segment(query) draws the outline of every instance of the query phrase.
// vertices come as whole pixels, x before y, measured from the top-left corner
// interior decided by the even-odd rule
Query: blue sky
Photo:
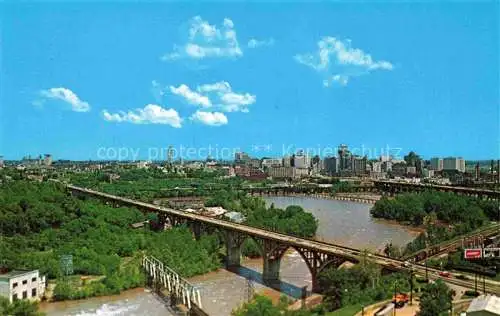
[[[199,148],[240,149],[256,156],[275,156],[299,148],[333,148],[343,142],[355,148],[365,148],[372,157],[387,147],[401,149],[400,154],[413,150],[426,157],[456,155],[471,159],[499,158],[499,32],[498,1],[480,3],[401,4],[372,2],[367,4],[327,3],[282,5],[267,3],[154,3],[144,4],[93,2],[85,5],[60,3],[24,4],[3,3],[1,10],[0,153],[11,160],[27,155],[52,153],[55,159],[97,159],[123,148],[133,150],[140,159],[150,158],[151,148]]]

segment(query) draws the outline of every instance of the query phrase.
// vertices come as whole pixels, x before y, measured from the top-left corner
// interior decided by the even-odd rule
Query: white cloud
[[[135,124],[165,124],[177,128],[181,127],[182,120],[179,115],[177,111],[173,109],[165,109],[158,105],[154,104],[148,104],[143,108],[139,108],[132,111],[125,112],[121,111],[117,113],[110,113],[106,110],[101,111],[105,121],[120,122],[129,122]]]
[[[208,93],[216,99],[218,103],[214,102],[219,109],[224,112],[249,112],[248,106],[256,102],[256,96],[249,93],[239,93],[233,92],[231,87],[229,83],[225,81],[222,81],[211,84],[200,85],[197,89],[200,92]]]
[[[74,92],[69,89],[61,87],[56,88],[51,88],[46,90],[42,90],[40,93],[43,97],[51,99],[55,99],[60,100],[67,103],[71,105],[72,110],[78,112],[86,112],[90,111],[90,104],[80,99]],[[41,105],[44,101],[36,102],[35,100],[35,104]]]
[[[219,126],[224,125],[228,123],[228,120],[224,113],[218,112],[214,112],[196,111],[190,118],[191,120],[199,122],[206,125],[215,126]]]
[[[170,86],[170,90],[173,94],[181,96],[190,104],[197,105],[204,107],[209,107],[212,105],[210,99],[206,96],[202,95],[196,91],[192,91],[187,85],[183,84],[182,84],[178,87]]]
[[[275,39],[271,38],[264,40],[258,40],[253,38],[249,40],[247,44],[248,48],[256,48],[264,46],[271,46],[274,44],[274,40]]]
[[[187,41],[183,46],[174,45],[173,52],[167,54],[162,57],[163,61],[178,59],[184,57],[196,59],[224,57],[232,57],[234,58],[241,57],[243,53],[239,45],[234,27],[233,21],[228,18],[224,18],[223,25],[219,28],[210,24],[199,16],[195,16],[190,22],[189,36]]]
[[[360,49],[351,47],[351,40],[342,41],[333,37],[324,37],[318,43],[318,50],[316,54],[300,54],[295,56],[296,61],[310,67],[319,72],[324,74],[326,78],[323,82],[325,86],[329,86],[332,82],[342,85],[347,85],[349,78],[363,75],[375,70],[393,70],[393,65],[387,61],[375,61],[371,56]]]
[[[229,83],[224,81],[220,81],[212,84],[206,84],[199,86],[198,86],[197,90],[201,92],[230,92],[231,88]]]

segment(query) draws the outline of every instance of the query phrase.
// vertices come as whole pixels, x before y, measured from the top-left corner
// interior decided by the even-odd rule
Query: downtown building
[[[339,159],[336,157],[326,157],[324,160],[324,171],[326,175],[330,176],[334,176],[338,174],[339,170]]]
[[[435,171],[439,171],[443,170],[444,166],[444,162],[442,158],[439,158],[435,157],[430,159],[430,168]]]
[[[443,159],[443,170],[446,171],[457,171],[461,173],[465,173],[465,160],[461,157],[448,157]]]
[[[267,174],[274,179],[298,179],[304,177],[308,177],[309,175],[309,169],[304,168],[286,167],[282,166],[284,167],[272,167],[267,170]]]
[[[263,168],[277,167],[281,167],[283,164],[283,160],[279,158],[263,158],[261,164]]]
[[[293,158],[293,162],[294,162],[293,166],[296,168],[303,169],[310,168],[311,166],[311,160],[307,153],[303,154],[305,153],[303,151],[299,151]]]
[[[234,159],[236,164],[244,164],[248,161],[250,160],[250,156],[246,153],[242,152],[237,152],[235,153],[235,157]]]

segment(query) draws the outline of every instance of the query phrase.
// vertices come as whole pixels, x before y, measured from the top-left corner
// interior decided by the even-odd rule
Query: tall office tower
[[[500,183],[500,159],[498,160],[497,161],[497,183]]]
[[[0,156],[0,168],[4,167],[4,160],[3,156]]]
[[[292,163],[291,161],[291,157],[287,155],[286,155],[281,159],[283,160],[282,165],[285,167],[291,167]]]
[[[311,166],[311,162],[310,158],[307,153],[304,153],[304,151],[299,151],[294,157],[294,167],[296,168],[305,169],[303,168],[308,168]]]
[[[174,150],[172,145],[171,144],[168,148],[167,155],[167,161],[170,165],[171,164],[173,163],[174,155]]]
[[[351,169],[351,160],[350,158],[351,154],[349,150],[348,151],[348,146],[342,143],[339,147],[338,151],[339,167],[339,171],[350,171]]]
[[[324,168],[327,175],[332,176],[337,174],[338,173],[339,159],[336,157],[326,157],[324,160]]]
[[[46,166],[50,166],[52,163],[52,155],[50,154],[45,154],[44,159],[44,165]]]
[[[463,158],[459,157],[448,157],[443,159],[443,170],[448,171],[457,171],[463,173],[465,172],[465,161]]]
[[[435,157],[436,158],[431,158],[430,162],[431,168],[432,170],[439,171],[443,170],[443,159]]]
[[[248,154],[244,152],[236,152],[235,155],[235,163],[245,163],[250,160],[250,158]]]

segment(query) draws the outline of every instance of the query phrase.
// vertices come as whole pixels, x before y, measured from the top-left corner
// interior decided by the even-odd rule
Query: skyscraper
[[[339,171],[351,171],[351,160],[350,158],[351,154],[349,150],[348,151],[348,146],[342,143],[339,147],[338,151],[339,167]]]
[[[436,171],[440,171],[443,170],[443,159],[435,157],[436,158],[431,158],[430,163],[431,169]]]
[[[50,154],[45,154],[44,159],[44,165],[46,166],[50,166],[52,163],[52,155]]]
[[[236,152],[235,155],[235,162],[238,163],[245,163],[245,162],[250,160],[250,158],[248,154],[244,152]]]
[[[173,162],[174,154],[174,150],[172,145],[171,144],[168,148],[167,155],[167,162],[170,164],[174,163]]]
[[[303,169],[308,168],[311,166],[311,162],[310,158],[307,153],[302,152],[304,151],[299,151],[294,157],[294,167],[297,168]]]
[[[459,157],[448,157],[443,159],[443,170],[450,171],[458,171],[464,173],[465,171],[465,161],[463,158]]]
[[[339,159],[336,157],[327,157],[324,159],[324,163],[325,173],[330,176],[336,175],[338,173]]]

